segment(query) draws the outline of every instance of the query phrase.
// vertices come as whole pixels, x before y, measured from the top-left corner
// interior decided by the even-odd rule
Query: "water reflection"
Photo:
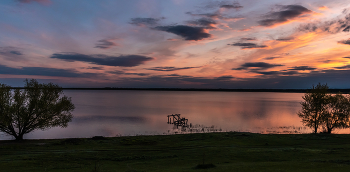
[[[182,117],[189,119],[189,123],[210,127],[212,126],[223,131],[243,131],[265,133],[269,133],[289,131],[299,131],[298,128],[303,127],[301,120],[296,113],[301,109],[302,93],[255,93],[233,92],[200,92],[150,91],[110,91],[102,90],[98,91],[82,90],[66,90],[64,94],[72,98],[72,100],[76,107],[73,120],[67,128],[53,128],[46,131],[36,131],[25,136],[25,138],[47,138],[91,137],[96,135],[105,136],[151,134],[166,134],[174,128],[167,123],[167,115],[176,114],[181,114]],[[308,129],[304,128],[299,132],[310,132]],[[348,132],[348,130],[338,130],[336,133]],[[1,139],[7,139],[11,137],[1,135]]]
[[[82,123],[94,123],[99,122],[116,124],[114,123],[128,123],[135,124],[142,123],[146,123],[147,118],[145,117],[136,117],[118,116],[84,116],[82,117],[76,117],[73,119],[73,123],[77,124]]]

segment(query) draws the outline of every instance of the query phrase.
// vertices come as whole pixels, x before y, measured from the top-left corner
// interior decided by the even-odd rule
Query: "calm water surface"
[[[96,91],[88,90],[64,90],[65,95],[72,97],[72,100],[76,107],[73,113],[74,117],[72,122],[70,122],[67,128],[54,128],[43,131],[39,130],[28,134],[24,138],[39,139],[64,138],[79,137],[106,136],[149,134],[166,134],[176,132],[171,124],[167,124],[167,115],[178,114],[189,119],[189,123],[197,126],[197,128],[214,126],[215,129],[223,131],[243,131],[265,133],[288,133],[299,132],[303,133],[312,131],[303,127],[300,119],[297,114],[301,107],[300,103],[302,100],[303,93],[270,93],[236,92],[213,92],[169,91],[142,91],[100,90]],[[12,137],[1,134],[0,139],[8,139]],[[345,131],[336,129],[335,133],[341,133]]]

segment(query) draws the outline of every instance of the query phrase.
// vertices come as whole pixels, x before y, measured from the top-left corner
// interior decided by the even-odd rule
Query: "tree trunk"
[[[23,139],[23,134],[18,134],[20,135],[14,136],[16,141],[22,141]]]
[[[317,111],[316,111],[314,119],[315,120],[314,123],[315,123],[314,132],[316,135],[317,131],[317,127],[318,129],[317,122]]]
[[[327,131],[326,132],[327,134],[331,134],[332,131],[334,127],[332,127],[332,123],[329,119],[329,116],[326,120],[326,127]]]
[[[318,119],[317,121],[318,116],[318,112],[316,111],[314,120],[315,124],[314,131],[315,135],[317,133],[318,125]]]
[[[318,126],[317,121],[316,123],[316,119],[315,122],[314,133],[317,134]]]
[[[333,128],[328,128],[327,126],[327,134],[331,134]]]
[[[318,128],[316,124],[315,125],[314,131],[315,135],[317,132],[317,128]]]

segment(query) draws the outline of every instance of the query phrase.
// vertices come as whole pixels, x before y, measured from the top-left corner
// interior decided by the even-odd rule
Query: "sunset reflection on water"
[[[104,136],[171,134],[175,132],[173,125],[167,124],[167,115],[176,114],[181,114],[181,116],[187,118],[192,125],[208,127],[214,126],[219,131],[232,131],[266,133],[311,133],[310,129],[303,127],[301,120],[296,113],[301,109],[301,104],[303,93],[282,93],[252,92],[218,92],[172,91],[89,91],[81,90],[75,91],[69,90],[65,90],[65,95],[72,97],[72,100],[76,107],[73,120],[69,124],[67,128],[54,128],[44,131],[37,131],[28,134],[25,138],[40,139],[81,137]],[[335,133],[350,133],[349,130],[335,130]],[[1,135],[1,139],[8,139],[12,137]]]

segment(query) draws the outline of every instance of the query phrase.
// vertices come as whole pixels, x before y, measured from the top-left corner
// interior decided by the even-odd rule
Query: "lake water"
[[[307,133],[312,131],[302,126],[301,120],[296,113],[301,109],[301,104],[303,93],[277,93],[255,92],[212,92],[190,91],[136,91],[114,90],[65,90],[64,94],[71,98],[76,107],[73,112],[74,118],[69,124],[67,128],[54,128],[43,131],[39,130],[25,135],[25,138],[36,139],[68,138],[77,137],[137,135],[171,134],[179,131],[170,124],[167,124],[167,115],[178,114],[188,119],[190,123],[202,132],[202,130],[233,131],[267,133]],[[12,137],[1,134],[0,139],[11,139]],[[336,130],[335,133],[343,133],[349,130]]]

